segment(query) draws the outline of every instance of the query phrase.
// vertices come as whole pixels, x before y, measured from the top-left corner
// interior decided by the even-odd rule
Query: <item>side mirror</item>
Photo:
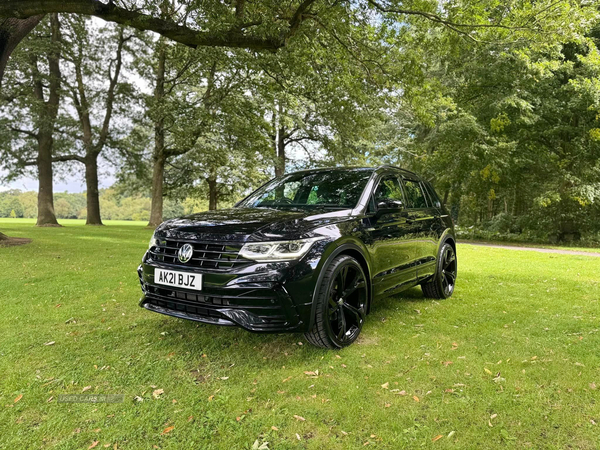
[[[379,216],[389,213],[396,213],[401,211],[404,207],[403,202],[398,200],[385,199],[377,203],[377,210],[376,215]]]

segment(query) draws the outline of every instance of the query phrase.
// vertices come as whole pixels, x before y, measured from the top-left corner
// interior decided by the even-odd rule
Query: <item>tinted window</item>
[[[349,171],[333,170],[329,172],[301,173],[292,174],[275,179],[252,194],[237,206],[242,207],[273,207],[284,208],[302,207],[306,208],[317,207],[354,208],[372,172],[368,171]]]
[[[407,208],[427,208],[427,202],[420,183],[417,181],[408,180],[404,180],[404,185],[406,193],[407,199]]]
[[[397,177],[395,176],[384,176],[381,180],[375,192],[375,202],[376,206],[379,202],[386,200],[404,201],[402,190],[401,186]]]

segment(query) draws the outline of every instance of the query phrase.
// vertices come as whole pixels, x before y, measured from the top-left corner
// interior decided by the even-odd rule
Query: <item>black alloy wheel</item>
[[[316,315],[313,329],[304,335],[311,344],[321,347],[333,349],[347,346],[356,340],[359,335],[365,320],[368,300],[368,284],[362,267],[355,259],[349,256],[342,255],[334,259],[327,269],[318,292]]]
[[[444,294],[446,298],[451,296],[454,290],[457,272],[457,265],[456,258],[454,250],[450,245],[446,245],[444,251],[442,259],[442,286],[444,290]]]
[[[422,289],[425,297],[440,299],[449,298],[454,292],[457,275],[457,260],[455,250],[447,241],[441,248],[439,253],[436,272],[431,280],[422,284]]]

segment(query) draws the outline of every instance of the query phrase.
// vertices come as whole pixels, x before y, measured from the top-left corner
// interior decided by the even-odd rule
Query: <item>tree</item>
[[[5,102],[3,110],[7,112],[1,120],[5,133],[0,144],[0,150],[5,156],[3,164],[10,169],[9,176],[16,177],[29,166],[36,167],[39,184],[38,197],[38,226],[58,226],[54,212],[53,199],[53,174],[52,159],[56,144],[55,131],[59,114],[61,95],[61,29],[58,14],[52,14],[49,19],[39,31],[39,35],[29,39],[30,48],[15,61],[15,69],[11,79],[10,102]]]
[[[131,38],[125,36],[122,26],[115,30],[92,31],[89,22],[81,18],[71,18],[69,25],[68,42],[66,46],[69,54],[64,56],[69,62],[71,67],[66,88],[77,114],[79,125],[77,136],[82,145],[82,154],[73,153],[54,156],[53,162],[75,161],[84,164],[87,193],[87,225],[102,225],[100,212],[98,170],[98,160],[109,140],[111,120],[114,116],[115,102],[119,100],[119,95],[128,92],[119,81],[123,63],[123,55],[125,44]],[[99,126],[94,124],[94,112],[98,116]],[[109,51],[113,51],[114,57],[107,55]],[[103,99],[103,106],[99,105]]]
[[[223,51],[214,49],[199,49],[194,51],[177,44],[171,44],[160,38],[155,44],[151,59],[154,69],[154,95],[147,99],[149,117],[153,124],[154,132],[154,147],[151,158],[152,166],[152,208],[149,226],[156,226],[162,222],[163,204],[166,165],[173,165],[173,161],[192,150],[202,138],[209,133],[217,110],[225,98],[231,97],[233,91],[243,85],[245,67],[231,55]],[[149,65],[141,63],[144,68]]]

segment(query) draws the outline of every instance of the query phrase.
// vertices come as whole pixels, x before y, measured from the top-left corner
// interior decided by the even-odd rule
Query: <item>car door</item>
[[[407,223],[406,213],[403,208],[393,212],[387,212],[383,214],[377,214],[376,205],[385,200],[405,202],[399,177],[395,174],[384,174],[380,179],[373,192],[371,203],[371,214],[368,220],[367,237],[364,242],[369,248],[372,263],[373,287],[375,295],[388,295],[400,288],[414,282],[416,275],[414,260],[415,254],[413,236],[410,228]]]
[[[435,272],[435,261],[437,256],[437,252],[439,228],[439,212],[429,200],[422,183],[419,179],[408,176],[402,176],[403,186],[406,196],[406,204],[407,220],[412,226],[414,234],[414,239],[415,263],[417,271],[417,275],[419,279],[427,277]]]

